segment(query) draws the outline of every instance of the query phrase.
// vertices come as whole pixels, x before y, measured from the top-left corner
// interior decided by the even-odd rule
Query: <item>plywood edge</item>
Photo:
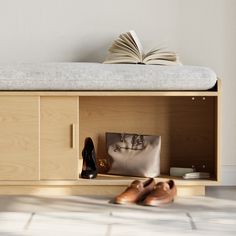
[[[21,195],[50,196],[54,196],[58,195],[62,196],[69,195],[76,195],[109,196],[114,196],[124,191],[125,187],[121,185],[114,186],[110,186],[106,185],[107,186],[96,186],[96,188],[93,186],[0,186],[0,195]],[[205,186],[177,186],[177,196],[194,196],[205,195]]]
[[[216,143],[217,147],[216,148],[216,152],[217,158],[216,162],[217,162],[216,166],[216,170],[217,180],[220,181],[221,181],[221,146],[221,132],[222,134],[221,127],[222,120],[221,117],[222,112],[221,103],[222,102],[221,99],[222,94],[221,87],[221,81],[219,78],[218,83],[218,88],[217,105],[217,118],[216,116],[217,122],[217,126]]]
[[[119,180],[111,179],[100,179],[88,180],[84,179],[74,180],[50,180],[30,181],[0,181],[0,186],[126,186],[130,184],[134,179],[145,180],[142,178],[131,178],[127,179],[123,178],[125,179],[117,179]],[[212,186],[217,185],[220,183],[219,182],[212,180],[174,180],[177,186]],[[169,180],[166,178],[155,178],[156,182],[165,181]]]
[[[219,92],[215,91],[0,91],[0,96],[53,96],[217,96]]]

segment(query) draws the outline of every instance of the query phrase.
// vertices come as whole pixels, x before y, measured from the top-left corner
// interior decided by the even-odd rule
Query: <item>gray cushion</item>
[[[169,66],[147,65],[119,64],[82,63],[46,63],[44,64],[23,64],[1,65],[0,68],[0,90],[207,90],[211,88],[215,85],[217,78],[215,73],[210,69],[205,67],[191,66]]]

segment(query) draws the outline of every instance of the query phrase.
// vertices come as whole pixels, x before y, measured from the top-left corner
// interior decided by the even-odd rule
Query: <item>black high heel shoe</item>
[[[85,140],[84,145],[83,152],[82,150],[83,163],[81,175],[81,178],[89,179],[96,178],[97,174],[97,170],[96,157],[94,145],[92,139],[89,137],[88,136]]]

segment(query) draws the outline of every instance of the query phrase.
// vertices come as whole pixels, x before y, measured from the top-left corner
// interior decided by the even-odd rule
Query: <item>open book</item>
[[[120,35],[118,39],[114,41],[112,45],[109,49],[109,53],[104,63],[107,64],[121,63],[144,64],[169,65],[181,65],[181,64],[176,53],[175,52],[165,51],[161,50],[163,49],[155,49],[150,51],[146,53],[144,53],[143,48],[135,32],[134,31],[130,31]]]

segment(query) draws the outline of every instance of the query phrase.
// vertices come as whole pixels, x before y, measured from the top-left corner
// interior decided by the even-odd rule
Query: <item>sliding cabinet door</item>
[[[40,108],[41,112],[40,131],[41,129],[40,150],[40,178],[50,180],[50,179],[65,180],[74,180],[78,178],[78,162],[77,158],[78,154],[77,126],[78,112],[78,97],[41,97],[41,102]]]
[[[35,96],[0,96],[0,180],[39,180],[39,97]]]

